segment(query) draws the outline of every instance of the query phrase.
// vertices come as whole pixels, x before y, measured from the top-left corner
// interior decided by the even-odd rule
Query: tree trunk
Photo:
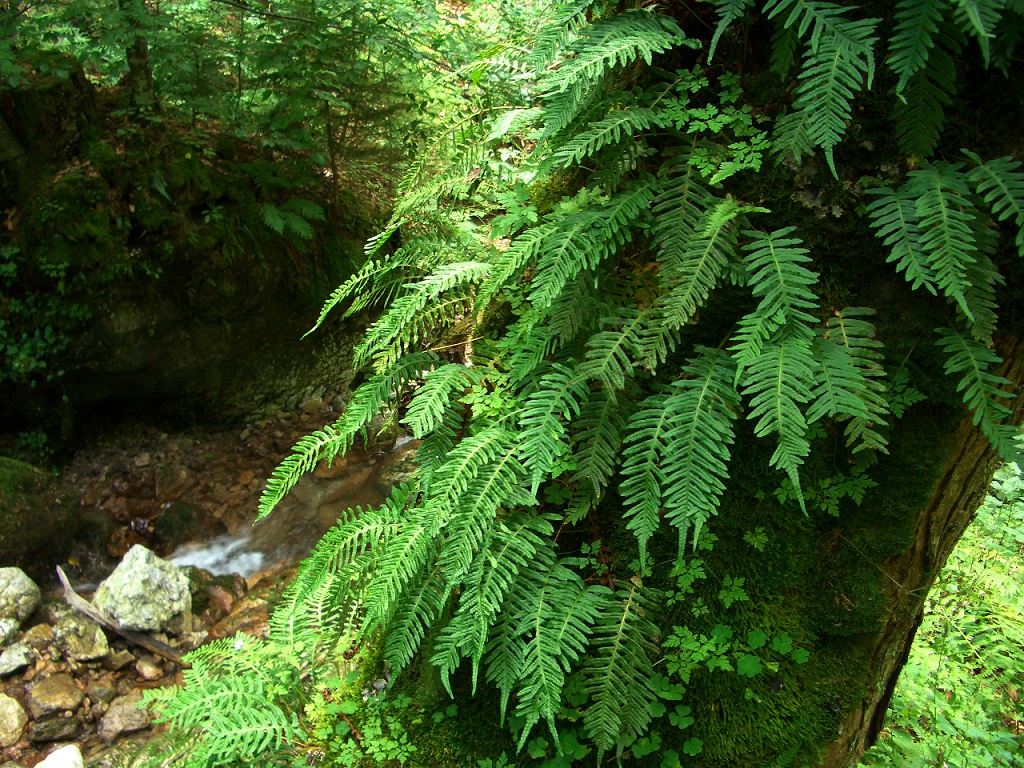
[[[127,16],[132,32],[126,50],[128,73],[125,78],[131,97],[132,105],[137,109],[159,109],[155,94],[152,69],[147,40],[141,33],[146,10],[141,0],[119,0],[121,11]]]
[[[937,576],[985,498],[993,474],[999,463],[986,438],[967,421],[963,421],[957,430],[952,451],[927,505],[920,510],[915,525],[912,546],[903,554],[888,558],[882,564],[887,580],[884,623],[873,644],[868,667],[873,673],[861,701],[843,719],[840,734],[828,749],[822,768],[845,768],[856,765],[866,750],[875,743],[884,726],[887,711],[901,671],[908,658],[916,632],[922,621],[925,600]],[[1014,383],[1017,395],[1013,403],[1014,423],[1021,423],[1024,412],[1024,341],[1013,339],[1001,343],[999,351],[1005,362],[1000,374]]]

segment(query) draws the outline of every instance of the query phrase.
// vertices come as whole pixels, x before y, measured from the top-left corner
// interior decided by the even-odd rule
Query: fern
[[[581,404],[585,401],[589,391],[570,368],[556,364],[553,371],[540,379],[538,388],[522,405],[519,421],[523,462],[529,472],[534,494],[545,475],[551,472],[556,460],[568,454],[566,422],[573,416],[579,415]]]
[[[898,144],[904,153],[922,158],[930,157],[934,153],[944,122],[944,108],[951,104],[955,88],[956,70],[953,58],[943,48],[937,48],[932,51],[926,66],[913,74],[900,94],[901,100],[894,109]]]
[[[576,463],[576,471],[571,480],[577,489],[567,516],[568,522],[573,523],[582,518],[601,498],[617,467],[619,450],[626,422],[634,408],[629,401],[603,389],[599,389],[591,393],[574,424],[578,431],[572,437],[572,454]]]
[[[719,17],[718,23],[708,48],[708,57],[709,63],[713,60],[715,52],[723,34],[735,21],[743,16],[753,3],[753,0],[715,0]]]
[[[414,437],[421,439],[438,428],[449,409],[452,395],[462,391],[468,386],[480,381],[481,376],[474,370],[458,364],[447,364],[427,374],[424,383],[416,392],[403,420],[410,428]]]
[[[1020,171],[1021,163],[1009,157],[1000,158],[984,161],[975,153],[963,150],[975,165],[968,173],[968,178],[975,190],[984,200],[998,221],[1011,220],[1016,229],[1015,241],[1020,255],[1024,256],[1024,172]]]
[[[996,353],[972,338],[965,337],[955,330],[947,328],[935,329],[940,337],[937,344],[946,353],[945,372],[949,375],[960,375],[960,380],[956,390],[963,392],[963,401],[971,409],[973,424],[979,427],[1006,462],[1019,461],[1021,451],[1015,440],[1017,429],[1012,425],[1005,422],[1011,413],[1009,408],[1000,401],[1013,396],[1002,387],[1012,386],[1011,382],[990,372],[992,367],[1003,362]]]
[[[889,41],[890,54],[888,64],[898,78],[896,89],[898,95],[902,94],[908,83],[913,76],[926,67],[935,45],[941,22],[950,9],[949,0],[901,0],[897,3],[895,15],[896,24]]]
[[[931,293],[937,295],[936,279],[928,259],[921,246],[921,237],[915,201],[906,189],[894,190],[887,188],[875,188],[866,191],[878,197],[867,206],[868,215],[876,234],[891,250],[886,262],[896,262],[896,268],[903,273],[914,289],[923,287]]]
[[[593,701],[583,712],[583,721],[597,748],[597,757],[599,764],[604,753],[612,749],[620,756],[623,749],[643,734],[650,719],[650,706],[657,696],[652,688],[653,666],[649,656],[657,630],[649,617],[657,605],[658,596],[653,590],[643,590],[638,584],[631,584],[628,589],[618,590],[597,621],[590,654],[584,666],[585,689]]]
[[[552,161],[557,165],[570,165],[591,157],[608,145],[615,144],[642,131],[648,131],[653,127],[664,127],[669,124],[669,118],[662,113],[649,108],[622,109],[608,117],[590,124],[587,130],[575,136],[552,153]]]

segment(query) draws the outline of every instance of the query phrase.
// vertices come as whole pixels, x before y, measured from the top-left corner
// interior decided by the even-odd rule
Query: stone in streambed
[[[58,646],[65,655],[77,661],[90,661],[106,657],[109,652],[109,646],[103,630],[100,626],[77,615],[70,615],[62,619],[53,630],[53,636]]]
[[[40,603],[41,593],[39,588],[20,568],[12,567],[0,568],[0,619],[13,619],[19,623],[23,622],[33,613]]]
[[[32,664],[36,661],[36,656],[32,649],[25,643],[20,642],[7,647],[0,655],[0,677],[12,674],[25,668]]]
[[[13,745],[19,740],[28,721],[28,716],[16,699],[0,693],[0,747],[7,747]]]
[[[34,718],[42,718],[62,711],[74,711],[81,703],[85,694],[80,690],[71,676],[64,673],[59,673],[47,678],[28,689],[28,706]]]
[[[11,618],[0,619],[0,648],[8,645],[16,636],[20,626],[18,620]]]
[[[134,545],[112,574],[98,588],[93,601],[96,607],[111,614],[124,629],[148,632],[161,631],[177,634],[191,629],[191,596],[188,580],[181,568],[156,556],[153,552],[140,545]]]
[[[79,747],[75,745],[69,745],[56,750],[49,755],[41,762],[37,764],[36,768],[84,768],[84,761]]]
[[[120,735],[141,730],[149,726],[150,722],[150,717],[147,711],[141,708],[142,704],[141,694],[136,691],[114,700],[100,722],[98,732],[101,738],[108,743],[112,742]]]
[[[78,719],[71,717],[61,717],[52,719],[36,721],[29,726],[29,739],[34,742],[44,742],[59,741],[73,738],[78,734],[81,724]]]

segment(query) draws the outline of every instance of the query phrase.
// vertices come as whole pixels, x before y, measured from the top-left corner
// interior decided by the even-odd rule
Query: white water
[[[172,563],[181,566],[196,566],[217,575],[223,575],[236,573],[242,576],[248,576],[260,570],[266,558],[265,553],[249,549],[250,537],[247,531],[244,535],[234,536],[227,534],[202,542],[195,542],[183,545],[174,552],[170,559]]]

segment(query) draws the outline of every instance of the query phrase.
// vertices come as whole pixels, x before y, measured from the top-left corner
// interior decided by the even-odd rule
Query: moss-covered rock
[[[44,584],[49,582],[53,566],[58,563],[73,542],[79,523],[77,497],[46,472],[20,461],[0,456],[0,562],[22,568],[36,581]]]

